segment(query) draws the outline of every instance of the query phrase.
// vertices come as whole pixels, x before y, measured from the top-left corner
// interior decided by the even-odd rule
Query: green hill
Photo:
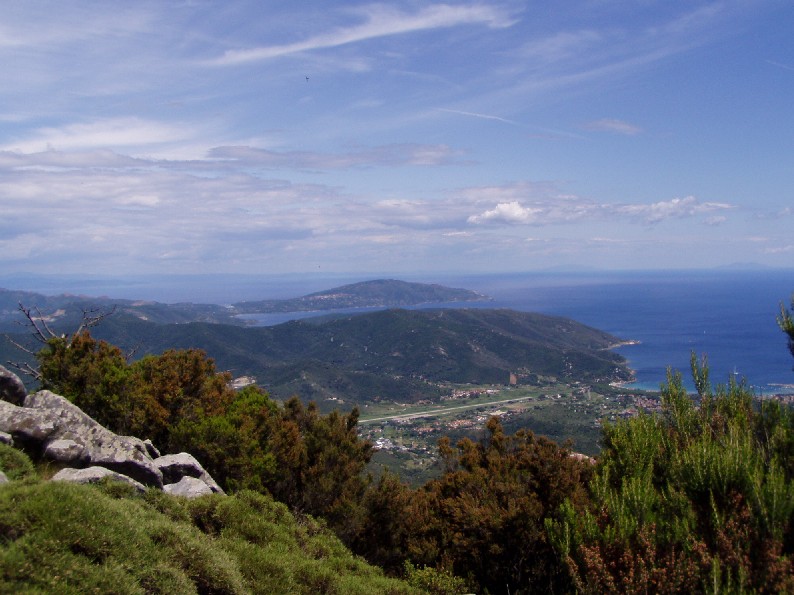
[[[302,297],[284,300],[249,301],[236,303],[232,306],[238,313],[262,313],[320,311],[335,309],[367,307],[401,307],[425,304],[436,304],[454,302],[466,302],[487,301],[488,297],[473,291],[447,287],[435,284],[414,283],[397,280],[373,280],[343,286],[307,295]]]
[[[519,384],[533,384],[543,380],[578,380],[596,383],[627,379],[631,376],[622,358],[608,349],[621,339],[567,319],[500,309],[465,308],[409,310],[394,309],[351,315],[331,315],[267,327],[244,327],[232,316],[244,306],[226,307],[191,304],[162,304],[65,296],[49,297],[0,289],[0,328],[34,352],[41,348],[19,326],[18,302],[38,306],[56,332],[74,332],[85,311],[116,309],[90,332],[138,357],[172,349],[201,348],[215,360],[220,370],[229,370],[235,377],[252,376],[278,399],[295,395],[316,401],[326,410],[344,400],[345,406],[386,399],[409,402],[442,396],[450,384],[507,384],[512,379]],[[390,280],[380,280],[345,286],[296,299],[245,305],[261,311],[269,303],[288,310],[376,306],[395,303],[460,302],[488,299],[476,292]],[[4,362],[19,362],[27,357],[6,341],[0,343],[0,356]]]
[[[507,310],[479,309],[402,310],[394,309],[350,316],[290,322],[275,326],[248,328],[226,325],[199,323],[160,326],[121,314],[107,318],[91,333],[127,350],[137,349],[136,356],[184,348],[201,348],[216,360],[219,369],[231,371],[234,376],[251,375],[275,397],[286,398],[296,394],[307,400],[343,399],[347,405],[388,398],[410,402],[440,395],[443,383],[507,384],[512,373],[519,384],[538,382],[539,378],[604,382],[627,379],[630,375],[623,358],[608,349],[620,340],[608,334],[565,318]]]

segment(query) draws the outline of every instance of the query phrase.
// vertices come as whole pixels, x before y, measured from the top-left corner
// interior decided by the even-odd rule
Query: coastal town
[[[437,444],[440,437],[447,436],[455,443],[465,437],[476,440],[484,436],[486,421],[497,416],[505,430],[511,432],[524,428],[562,443],[569,439],[575,451],[591,456],[598,454],[600,430],[603,423],[636,416],[640,412],[660,411],[661,406],[658,393],[631,390],[607,385],[593,385],[576,382],[568,384],[556,382],[541,386],[452,386],[448,395],[436,402],[425,401],[417,403],[382,403],[377,406],[364,406],[359,423],[359,435],[373,442],[376,450],[373,460],[375,470],[389,469],[398,473],[407,481],[418,483],[431,477],[440,470]]]

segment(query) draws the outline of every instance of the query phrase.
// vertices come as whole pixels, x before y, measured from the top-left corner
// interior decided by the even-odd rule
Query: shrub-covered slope
[[[98,487],[30,480],[0,485],[0,593],[160,593],[164,594],[321,593],[415,593],[405,582],[384,577],[381,571],[353,556],[330,531],[310,518],[296,519],[284,505],[255,492],[190,500],[175,497],[153,490],[138,498],[117,483]]]

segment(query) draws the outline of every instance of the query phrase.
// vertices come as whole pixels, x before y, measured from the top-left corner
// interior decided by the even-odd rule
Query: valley
[[[449,436],[453,444],[465,437],[476,441],[485,435],[485,422],[492,416],[498,417],[506,431],[511,432],[524,428],[562,443],[570,439],[574,451],[590,457],[598,454],[601,424],[634,415],[641,411],[649,412],[659,409],[658,394],[644,391],[631,391],[607,384],[591,385],[578,382],[550,382],[542,386],[504,386],[496,385],[478,386],[464,385],[450,386],[450,395],[433,402],[407,403],[394,402],[363,405],[359,420],[359,435],[375,443],[376,450],[369,470],[377,476],[387,470],[393,472],[412,485],[418,486],[442,473],[437,444],[440,437]]]

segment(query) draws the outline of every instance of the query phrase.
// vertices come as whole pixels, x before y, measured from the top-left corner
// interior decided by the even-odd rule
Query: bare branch
[[[71,346],[73,339],[84,331],[99,324],[103,320],[107,317],[115,313],[117,307],[115,304],[112,309],[108,311],[103,311],[99,308],[83,309],[83,313],[81,322],[77,330],[72,334],[67,346]]]
[[[13,346],[22,351],[30,355],[36,356],[36,352],[35,352],[14,340],[9,335],[5,334],[4,336],[8,342],[10,342]]]
[[[37,307],[35,315],[32,308],[25,308],[22,303],[19,303],[19,310],[21,311],[28,321],[25,325],[30,327],[32,330],[31,332],[35,339],[42,343],[46,343],[51,339],[58,336],[49,328],[43,315]]]
[[[130,362],[138,351],[140,349],[141,345],[139,342],[138,344],[131,348],[125,355],[125,361],[129,364]]]
[[[48,325],[45,317],[42,313],[38,307],[36,307],[36,311],[38,315],[38,319],[49,336],[49,338],[53,338],[57,337],[56,333],[50,329]]]
[[[42,376],[39,370],[33,367],[27,362],[15,362],[7,361],[7,365],[12,367],[24,374],[33,378],[38,381],[42,381]]]

